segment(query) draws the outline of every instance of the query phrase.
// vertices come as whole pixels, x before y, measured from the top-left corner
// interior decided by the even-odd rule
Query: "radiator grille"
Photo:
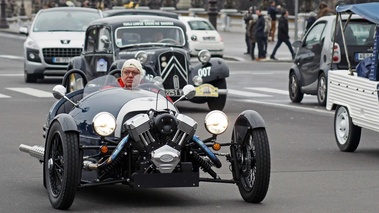
[[[76,56],[80,56],[82,51],[82,48],[46,48],[42,49],[44,59],[46,63],[51,64],[56,64],[58,63],[53,61],[54,59],[52,58],[66,58],[68,59]],[[67,62],[61,62],[61,64],[67,64]]]

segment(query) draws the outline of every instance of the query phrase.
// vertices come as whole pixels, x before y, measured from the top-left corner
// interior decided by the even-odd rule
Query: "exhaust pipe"
[[[35,145],[36,146],[30,146],[22,144],[19,147],[20,151],[25,152],[31,154],[29,155],[36,158],[40,161],[43,162],[44,160],[44,147]]]

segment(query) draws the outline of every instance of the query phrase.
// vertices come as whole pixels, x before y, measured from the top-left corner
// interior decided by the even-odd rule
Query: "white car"
[[[191,51],[191,56],[196,56],[201,50],[206,49],[214,56],[223,57],[224,53],[224,43],[222,38],[218,32],[208,20],[203,18],[198,17],[180,16],[179,15],[179,19],[185,24],[188,38],[189,47]]]
[[[68,62],[72,57],[81,55],[84,43],[85,32],[90,22],[103,17],[102,11],[91,8],[67,7],[55,7],[57,8],[42,9],[37,13],[31,26],[30,30],[26,27],[20,27],[20,33],[28,36],[24,44],[24,78],[26,83],[35,82],[39,79],[43,79],[46,76],[63,76],[67,70],[67,66]]]

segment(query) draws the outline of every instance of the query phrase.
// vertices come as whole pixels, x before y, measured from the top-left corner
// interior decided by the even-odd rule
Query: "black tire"
[[[320,106],[326,106],[327,96],[327,80],[324,73],[321,73],[318,79],[317,94],[317,96],[318,102]]]
[[[335,112],[334,121],[334,132],[336,141],[338,146],[341,151],[348,152],[354,152],[357,148],[360,142],[361,132],[361,127],[357,126],[353,123],[348,111],[346,107],[342,106],[338,106]]]
[[[81,165],[79,155],[79,142],[77,133],[73,132],[64,132],[58,122],[54,122],[50,128],[47,140],[44,163],[44,172],[49,199],[51,204],[54,208],[64,210],[69,208],[73,204],[79,181],[81,169]]]
[[[242,197],[246,202],[255,203],[260,203],[265,197],[267,193],[269,185],[270,177],[271,164],[270,163],[270,152],[268,139],[265,128],[261,128],[259,129],[255,129],[248,131],[248,134],[245,138],[244,143],[239,146],[237,150],[237,158],[239,170],[241,175],[241,179],[238,184],[239,191]]]
[[[301,92],[300,87],[300,83],[297,78],[297,77],[294,72],[291,72],[289,80],[289,88],[288,86],[290,100],[295,103],[300,103],[303,99],[304,94]]]
[[[225,95],[220,95],[216,98],[209,98],[209,100],[207,102],[208,106],[210,110],[218,110],[222,111],[225,106],[227,97],[226,93]],[[227,89],[227,86],[226,79],[221,79],[213,83],[211,84],[219,89]]]
[[[37,76],[34,74],[28,74],[25,70],[24,75],[24,79],[25,83],[35,83],[37,80]]]

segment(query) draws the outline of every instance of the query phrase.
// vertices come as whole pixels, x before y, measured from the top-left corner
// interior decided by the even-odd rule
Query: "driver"
[[[163,33],[159,31],[155,31],[153,34],[152,38],[153,40],[153,42],[157,42],[161,41],[164,37]]]
[[[124,63],[121,70],[121,77],[117,79],[118,82],[121,87],[127,89],[131,89],[139,85],[142,79],[145,74],[145,70],[143,69],[141,64],[138,60],[134,59],[129,59],[124,62]]]

